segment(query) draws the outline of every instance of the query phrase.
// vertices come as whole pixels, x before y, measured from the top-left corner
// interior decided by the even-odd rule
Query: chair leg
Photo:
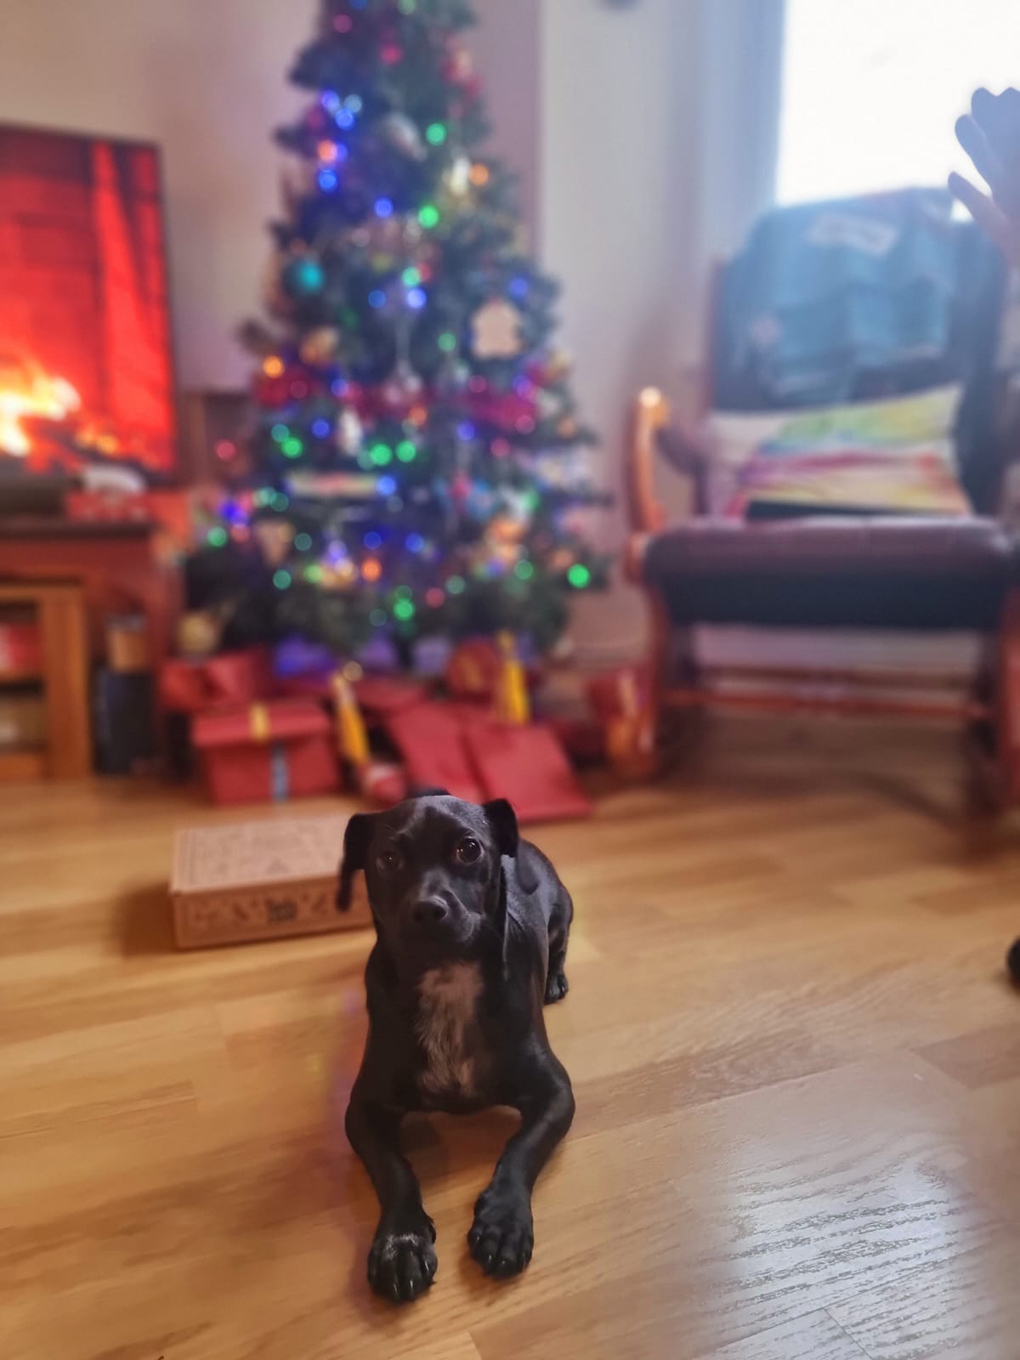
[[[999,718],[999,639],[990,645],[974,688],[975,701],[987,706],[994,716],[969,722],[963,732],[964,783],[963,794],[965,815],[971,824],[983,824],[995,819],[1004,811],[1008,799],[1006,773],[1002,756],[1003,744]]]
[[[1011,591],[1007,598],[997,643],[997,662],[995,670],[995,693],[993,703],[996,748],[1003,792],[1003,805],[1012,805],[1020,795],[1020,591]]]

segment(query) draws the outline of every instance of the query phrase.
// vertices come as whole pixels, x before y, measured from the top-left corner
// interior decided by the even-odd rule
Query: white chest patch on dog
[[[422,978],[419,988],[420,1005],[415,1030],[424,1051],[427,1065],[419,1080],[424,1092],[434,1095],[453,1094],[469,1100],[474,1094],[476,1075],[469,1037],[475,1027],[477,1001],[483,987],[478,964],[459,963],[428,971]]]

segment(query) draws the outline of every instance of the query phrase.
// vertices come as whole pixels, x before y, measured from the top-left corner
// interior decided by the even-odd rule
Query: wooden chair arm
[[[637,534],[658,532],[666,525],[666,513],[655,493],[654,466],[659,433],[669,420],[669,405],[662,393],[656,388],[646,388],[640,393],[633,410],[627,460],[627,497],[631,532]]]
[[[660,453],[674,471],[690,479],[694,483],[693,508],[697,515],[705,512],[705,476],[708,463],[708,450],[700,436],[689,428],[670,425],[669,403],[657,388],[645,388],[640,395],[634,409],[628,455],[627,484],[630,525],[633,533],[644,534],[659,532],[667,525],[667,514],[655,492],[654,467],[656,454]]]

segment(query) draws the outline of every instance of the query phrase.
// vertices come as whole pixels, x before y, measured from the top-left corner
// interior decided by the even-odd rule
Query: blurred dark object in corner
[[[107,665],[95,672],[93,688],[94,728],[97,770],[106,775],[137,775],[154,772],[157,760],[155,717],[156,707],[147,621],[143,615],[121,615],[107,619],[105,631]]]
[[[51,519],[63,517],[65,498],[75,486],[74,479],[58,476],[26,476],[16,468],[10,471],[4,469],[0,474],[0,518],[10,518],[28,516]]]
[[[123,672],[102,668],[95,673],[93,696],[96,767],[103,775],[137,775],[151,773],[155,770],[157,753],[154,725],[154,694],[152,674]]]

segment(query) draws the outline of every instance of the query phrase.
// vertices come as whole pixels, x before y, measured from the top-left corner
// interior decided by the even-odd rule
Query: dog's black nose
[[[412,918],[416,925],[429,926],[440,924],[449,914],[449,910],[446,904],[439,898],[432,898],[419,901],[413,906],[411,914]]]

